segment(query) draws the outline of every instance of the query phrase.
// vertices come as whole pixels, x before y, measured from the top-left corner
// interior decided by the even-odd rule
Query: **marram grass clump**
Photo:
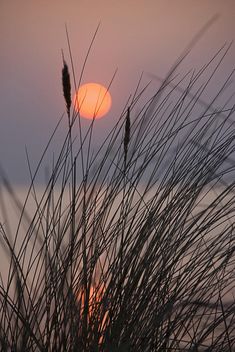
[[[82,134],[80,115],[73,111],[67,134],[52,168],[43,196],[37,196],[34,173],[25,204],[21,206],[7,179],[3,177],[6,188],[21,212],[19,223],[15,236],[11,238],[5,222],[0,227],[1,244],[8,255],[9,261],[7,280],[0,281],[0,351],[123,351],[143,352],[152,351],[231,351],[235,349],[234,289],[235,241],[234,230],[235,200],[234,196],[235,184],[233,155],[235,151],[234,108],[230,101],[219,108],[216,101],[231,77],[227,78],[216,96],[207,104],[203,103],[203,92],[209,88],[209,82],[215,74],[221,59],[228,50],[225,46],[215,54],[208,64],[199,70],[173,77],[176,72],[172,72],[156,91],[136,113],[135,108],[142,93],[136,93],[98,150],[91,152],[92,132],[98,122],[93,120],[86,134]],[[64,60],[62,78],[66,109],[69,116],[71,108],[71,89],[69,69]],[[32,194],[37,209],[32,216],[26,213],[27,201]],[[209,68],[213,68],[211,76],[207,75]]]

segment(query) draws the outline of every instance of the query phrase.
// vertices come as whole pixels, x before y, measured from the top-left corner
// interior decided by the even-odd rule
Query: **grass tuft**
[[[82,120],[77,112],[73,111],[67,131],[57,157],[53,161],[49,179],[42,193],[38,194],[35,178],[56,132],[57,126],[34,173],[28,159],[31,181],[26,201],[22,204],[6,177],[2,177],[8,195],[20,211],[19,223],[15,235],[10,237],[10,223],[1,223],[0,232],[1,245],[9,260],[6,279],[0,278],[0,341],[1,351],[133,351],[233,351],[235,347],[234,283],[235,255],[234,219],[235,213],[235,165],[233,159],[235,150],[234,107],[229,99],[220,107],[217,102],[232,76],[227,77],[209,103],[205,103],[203,97],[210,92],[210,83],[230,46],[224,46],[198,71],[190,71],[183,75],[178,72],[180,60],[153,95],[142,103],[149,86],[141,87],[141,79],[134,96],[97,151],[92,150],[92,134],[98,122],[93,119],[86,133],[82,131]],[[67,113],[70,118],[71,102],[71,89],[68,65],[63,58],[62,82]],[[0,205],[6,215],[6,208],[2,198]]]

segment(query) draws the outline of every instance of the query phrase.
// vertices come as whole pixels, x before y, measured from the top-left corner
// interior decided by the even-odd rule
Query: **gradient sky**
[[[233,40],[235,36],[235,0],[229,0],[78,0],[0,0],[0,75],[1,79],[0,90],[0,161],[13,183],[22,184],[29,182],[25,151],[26,144],[34,168],[54,127],[64,110],[64,104],[61,86],[61,47],[68,59],[68,52],[65,31],[65,22],[68,26],[77,76],[79,75],[86,52],[98,23],[102,22],[86,68],[83,81],[96,81],[107,86],[116,68],[118,72],[110,91],[113,99],[113,106],[107,117],[97,122],[94,136],[95,140],[102,139],[120,113],[130,93],[134,92],[139,77],[142,71],[146,72],[144,79],[147,83],[150,72],[163,77],[196,32],[216,13],[221,16],[197,44],[190,55],[182,66],[183,71],[193,67],[198,68],[203,64],[226,42]],[[218,83],[234,68],[235,50],[234,45],[224,62],[223,68],[218,75]],[[60,129],[56,143],[63,137]],[[230,94],[234,87],[234,83],[230,88]]]

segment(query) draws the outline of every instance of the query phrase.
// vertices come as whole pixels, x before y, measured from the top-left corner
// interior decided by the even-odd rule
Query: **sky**
[[[4,169],[13,184],[27,184],[29,180],[25,149],[26,145],[34,169],[55,126],[65,109],[61,85],[61,71],[62,65],[61,48],[69,64],[68,48],[65,29],[65,22],[69,32],[76,74],[79,77],[87,50],[98,24],[100,26],[83,75],[83,83],[91,81],[108,85],[116,69],[118,70],[110,90],[113,102],[112,108],[106,117],[96,122],[94,140],[98,143],[107,133],[121,113],[129,95],[133,93],[141,73],[144,72],[144,79],[147,83],[152,73],[164,77],[171,66],[193,37],[213,15],[218,14],[218,18],[195,46],[189,56],[183,64],[181,69],[186,71],[192,67],[197,69],[207,62],[216,51],[226,42],[234,41],[235,33],[235,0],[92,0],[0,0],[0,107],[0,164]],[[234,44],[223,63],[223,67],[219,72],[215,86],[221,82],[234,67],[235,49]],[[63,130],[67,125],[62,123],[54,147],[58,146],[63,137]],[[153,80],[151,89],[157,89],[159,82]],[[230,88],[230,94],[234,89],[234,83]]]

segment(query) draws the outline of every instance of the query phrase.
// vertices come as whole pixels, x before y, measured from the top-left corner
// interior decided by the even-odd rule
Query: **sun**
[[[112,101],[111,96],[107,88],[100,84],[96,83],[87,83],[80,86],[80,87],[74,96],[74,106],[76,111],[83,117],[89,119],[94,119],[92,118],[98,119],[103,117],[107,114],[111,107]]]

